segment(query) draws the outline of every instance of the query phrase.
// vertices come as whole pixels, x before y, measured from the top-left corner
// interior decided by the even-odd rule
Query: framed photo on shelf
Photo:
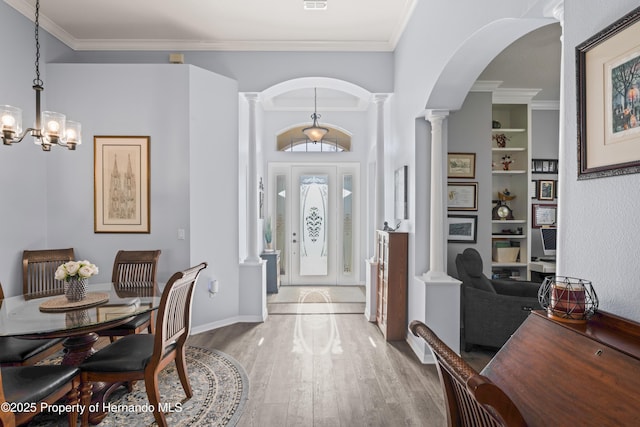
[[[150,233],[150,136],[94,136],[94,233]]]
[[[449,211],[460,211],[465,210],[474,211],[478,211],[477,196],[477,190],[478,182],[448,182],[447,197],[448,202],[447,207]]]
[[[448,178],[461,178],[474,179],[475,177],[476,153],[448,153],[447,170]]]
[[[448,215],[448,234],[447,236],[448,242],[455,243],[477,243],[477,215]]]
[[[555,180],[540,180],[538,183],[538,200],[554,200],[556,196],[555,185]]]
[[[547,226],[556,225],[557,211],[557,205],[553,204],[532,204],[532,228],[539,228],[543,226]]]
[[[536,173],[557,174],[558,172],[558,159],[532,159],[532,168],[531,166],[532,173]]]
[[[589,179],[640,172],[640,7],[631,12],[576,47],[578,119],[578,179]]]

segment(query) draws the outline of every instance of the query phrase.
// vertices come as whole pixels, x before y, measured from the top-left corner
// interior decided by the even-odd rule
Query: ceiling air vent
[[[304,8],[304,10],[326,10],[327,8],[327,1],[304,0],[303,0]]]

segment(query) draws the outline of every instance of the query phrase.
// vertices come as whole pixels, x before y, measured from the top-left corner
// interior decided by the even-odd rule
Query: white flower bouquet
[[[63,264],[58,267],[55,273],[55,279],[60,280],[69,281],[75,279],[86,279],[98,273],[99,271],[98,267],[87,260],[81,261],[70,261]]]

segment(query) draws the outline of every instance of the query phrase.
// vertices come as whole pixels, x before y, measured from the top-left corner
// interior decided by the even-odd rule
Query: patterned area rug
[[[190,383],[193,390],[193,398],[186,400],[173,362],[160,373],[160,392],[162,403],[171,404],[177,411],[166,414],[168,426],[235,426],[242,413],[248,394],[248,378],[242,366],[231,357],[219,351],[187,346],[186,355]],[[148,408],[148,401],[143,381],[137,381],[132,392],[128,393],[123,386],[111,395],[110,404],[125,408],[120,412],[111,412],[99,425],[108,427],[131,426],[148,426],[155,425],[153,413],[129,411],[129,408]],[[28,426],[44,427],[66,425],[66,417],[56,417],[50,414],[39,414]]]

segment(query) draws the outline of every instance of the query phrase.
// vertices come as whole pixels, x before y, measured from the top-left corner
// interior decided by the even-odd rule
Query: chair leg
[[[89,427],[89,407],[91,402],[92,392],[92,383],[83,379],[80,385],[80,401],[83,407],[83,411],[81,421],[81,427]]]
[[[177,353],[175,361],[177,371],[180,381],[185,392],[187,398],[191,398],[193,393],[190,384],[187,371],[185,352],[185,347],[181,346],[180,350]]]
[[[67,401],[74,409],[68,413],[68,423],[69,427],[76,427],[77,425],[78,415],[77,406],[79,399],[80,392],[78,388],[80,384],[74,383],[76,384],[72,384],[72,388],[66,396]]]
[[[166,419],[164,413],[160,409],[159,402],[160,404],[160,396],[158,384],[158,372],[153,372],[151,378],[148,378],[145,374],[145,386],[149,402],[153,409],[153,414],[157,424],[161,427],[167,427]]]
[[[147,330],[148,328],[148,333],[153,334],[155,333],[155,327],[156,319],[155,312],[152,312],[150,315],[150,320]]]

